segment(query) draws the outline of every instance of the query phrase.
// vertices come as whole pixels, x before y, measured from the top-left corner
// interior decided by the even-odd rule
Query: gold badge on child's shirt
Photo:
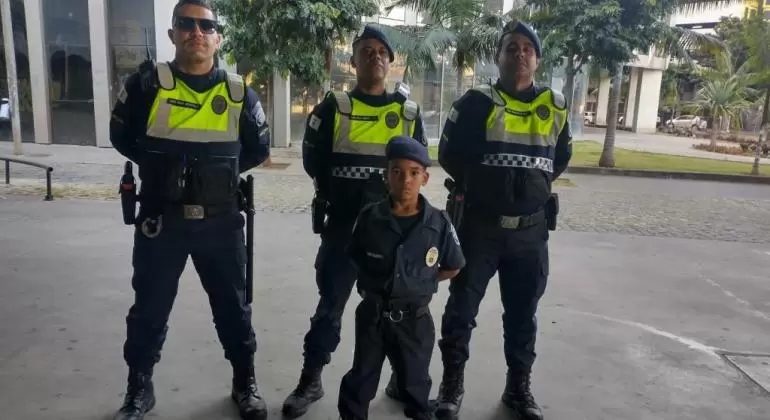
[[[437,248],[435,247],[431,247],[428,251],[426,255],[426,263],[428,267],[433,267],[436,263],[437,262],[439,253]]]

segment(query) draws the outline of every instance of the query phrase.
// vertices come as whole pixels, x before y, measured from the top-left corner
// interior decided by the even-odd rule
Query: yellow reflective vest
[[[561,93],[548,89],[544,91],[531,102],[527,103],[515,99],[490,85],[486,84],[472,88],[491,99],[494,105],[486,120],[486,145],[481,164],[489,166],[504,167],[519,167],[542,170],[549,173],[553,173],[553,161],[555,157],[555,148],[559,135],[567,121],[566,101]],[[450,110],[449,119],[454,122],[456,118],[456,111]]]
[[[331,92],[335,99],[337,106],[334,122],[334,134],[332,150],[332,178],[368,179],[371,173],[382,173],[387,164],[385,157],[385,147],[391,138],[398,135],[405,135],[413,137],[415,130],[415,120],[418,114],[417,103],[407,99],[404,103],[394,102],[385,106],[377,107],[370,106],[344,92]]]
[[[203,93],[196,92],[179,79],[174,77],[168,63],[162,62],[157,64],[158,77],[160,87],[151,108],[147,124],[146,135],[152,138],[194,143],[238,143],[240,115],[245,95],[245,84],[241,75],[228,73],[227,79]]]

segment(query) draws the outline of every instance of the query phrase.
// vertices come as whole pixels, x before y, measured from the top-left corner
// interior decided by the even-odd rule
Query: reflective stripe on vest
[[[486,121],[486,141],[491,142],[498,142],[543,148],[545,150],[554,148],[557,142],[559,134],[566,123],[567,113],[565,109],[557,108],[554,104],[554,94],[550,89],[543,92],[531,103],[522,102],[513,98],[489,85],[481,85],[473,88],[487,96],[493,101],[494,106]],[[509,153],[492,153],[483,155],[482,164],[490,166],[511,167],[520,167],[538,169],[548,172],[553,172],[553,160],[549,157],[537,156]]]
[[[202,93],[196,92],[179,79],[174,77],[168,63],[158,63],[157,67],[160,87],[153,103],[148,120],[146,135],[155,138],[198,143],[214,143],[237,142],[238,138],[240,116],[245,94],[245,86],[241,77],[236,74],[228,74],[227,80]]]
[[[372,174],[377,174],[384,175],[384,168],[367,167],[363,167],[343,166],[337,167],[332,167],[332,177],[340,178],[355,179],[369,179]]]
[[[396,102],[380,107],[373,107],[351,97],[346,92],[333,92],[337,103],[337,111],[335,115],[333,153],[349,154],[371,156],[385,156],[385,146],[392,137],[400,135],[414,136],[414,122],[417,112],[417,105],[411,101],[406,101],[403,105]]]

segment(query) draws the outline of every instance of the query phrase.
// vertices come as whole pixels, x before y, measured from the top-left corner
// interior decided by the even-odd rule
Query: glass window
[[[147,58],[148,50],[153,59],[156,58],[156,42],[155,29],[154,0],[108,0],[108,11],[109,39],[111,55],[112,78],[111,83],[112,101],[113,105],[125,82],[131,74],[137,71],[140,64]]]
[[[46,49],[49,65],[51,114],[52,120],[52,142],[60,144],[96,145],[95,132],[93,98],[93,81],[92,76],[88,0],[69,0],[65,1],[42,1]]]

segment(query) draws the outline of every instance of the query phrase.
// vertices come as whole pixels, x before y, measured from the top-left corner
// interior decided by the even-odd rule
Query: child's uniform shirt
[[[429,299],[438,289],[438,270],[453,270],[460,269],[466,264],[457,234],[446,213],[432,206],[424,196],[420,195],[420,212],[412,224],[408,218],[399,218],[391,212],[391,200],[387,199],[365,207],[359,214],[348,249],[349,255],[358,268],[358,292],[377,295],[387,299]],[[408,226],[408,232],[404,232],[403,228]]]

